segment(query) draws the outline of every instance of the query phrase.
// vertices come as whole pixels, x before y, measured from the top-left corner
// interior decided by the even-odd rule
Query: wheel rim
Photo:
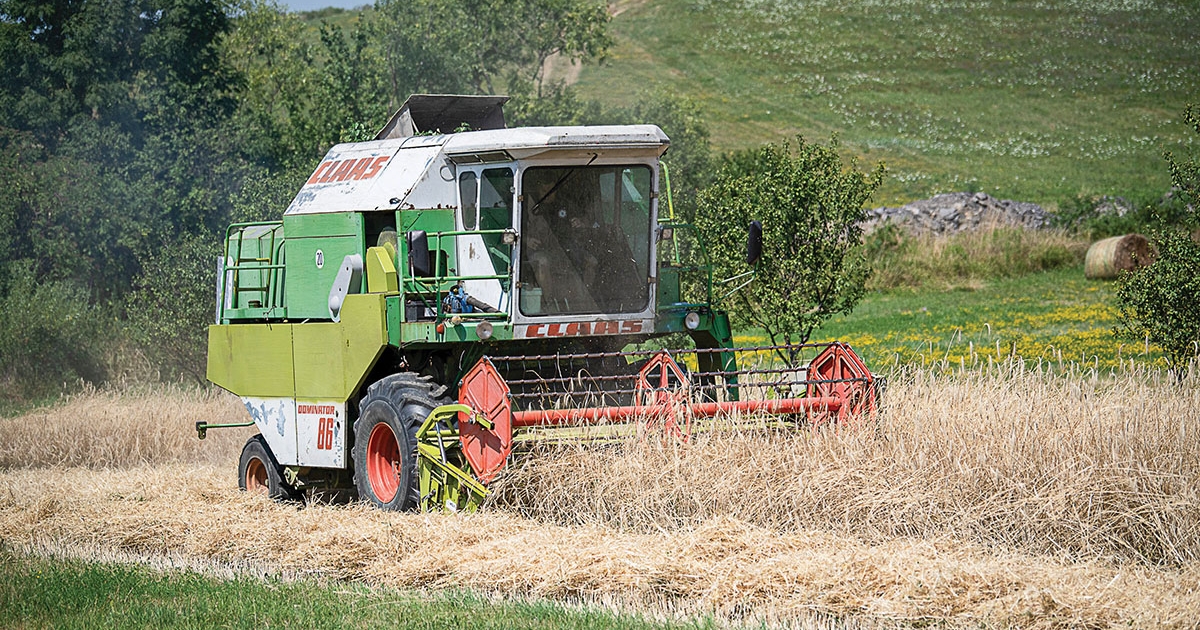
[[[366,457],[368,478],[373,494],[381,503],[390,503],[395,497],[400,485],[399,472],[401,464],[400,451],[396,437],[390,426],[382,422],[373,427],[368,440]]]
[[[263,461],[257,457],[253,457],[248,461],[246,469],[246,480],[245,485],[247,491],[254,492],[269,493],[269,482],[267,468]]]

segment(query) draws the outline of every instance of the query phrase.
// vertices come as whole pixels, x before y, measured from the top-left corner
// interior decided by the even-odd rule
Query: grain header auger
[[[503,97],[412,96],[373,141],[336,145],[328,152],[278,221],[230,225],[218,269],[216,323],[209,328],[208,379],[242,398],[252,421],[231,425],[197,424],[201,439],[209,428],[255,425],[259,431],[242,449],[238,485],[287,500],[312,490],[353,493],[385,509],[473,509],[479,505],[521,441],[595,425],[635,427],[686,440],[695,420],[728,413],[765,414],[806,424],[844,421],[874,413],[877,381],[847,344],[735,348],[727,315],[715,299],[712,269],[696,230],[672,217],[663,155],[670,141],[656,125],[504,128]],[[761,225],[750,225],[748,268],[761,250]],[[688,349],[663,349],[668,334],[692,341]]]

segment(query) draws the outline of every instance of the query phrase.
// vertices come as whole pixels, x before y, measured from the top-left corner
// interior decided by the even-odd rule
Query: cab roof
[[[285,211],[287,215],[382,210],[418,207],[453,207],[456,203],[452,188],[447,191],[441,169],[458,164],[508,162],[554,155],[566,158],[602,153],[606,156],[657,158],[669,148],[669,138],[656,125],[612,125],[602,126],[527,127],[507,129],[494,129],[448,134],[410,136],[335,145],[329,151]]]

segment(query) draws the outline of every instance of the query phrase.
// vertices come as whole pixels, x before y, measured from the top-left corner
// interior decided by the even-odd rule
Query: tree
[[[882,163],[868,173],[859,170],[855,161],[845,166],[838,154],[836,139],[828,147],[808,143],[798,137],[796,143],[770,144],[759,149],[734,155],[718,173],[714,183],[699,194],[694,223],[708,245],[716,278],[732,277],[746,270],[743,234],[752,219],[761,221],[763,228],[763,249],[752,284],[736,292],[736,301],[729,306],[736,325],[764,328],[774,344],[807,342],[813,331],[834,314],[850,312],[862,296],[870,268],[858,247],[863,239],[860,223],[865,217],[865,203],[882,181],[884,170]]]
[[[0,0],[0,66],[5,68],[6,80],[0,84],[0,119],[13,128],[32,131],[52,149],[80,118],[118,127],[139,146],[144,134],[223,117],[230,111],[237,77],[219,63],[219,43],[229,26],[222,5],[212,0]]]
[[[709,138],[709,131],[697,106],[692,100],[673,94],[665,92],[641,97],[626,116],[629,122],[659,125],[670,139],[672,144],[663,159],[669,166],[673,197],[673,204],[679,216],[694,218],[696,195],[713,180],[714,165]]]
[[[1194,155],[1182,162],[1168,151],[1164,156],[1168,163],[1173,184],[1187,205],[1181,221],[1175,225],[1167,225],[1164,220],[1151,236],[1159,254],[1152,264],[1123,275],[1119,282],[1117,294],[1118,324],[1114,331],[1117,336],[1137,342],[1147,339],[1161,347],[1172,374],[1180,377],[1191,360],[1200,354],[1200,246],[1189,232],[1200,224],[1196,209],[1200,207],[1200,163]],[[1185,121],[1200,135],[1200,113],[1195,106],[1189,106],[1185,113]]]
[[[606,28],[609,20],[606,3],[592,0],[377,0],[376,39],[384,43],[392,96],[402,98],[421,91],[496,93],[500,80],[511,94],[527,86],[540,96],[545,63],[551,56],[560,55],[572,61],[601,58],[612,43]]]
[[[98,380],[123,340],[110,336],[112,319],[139,305],[126,299],[147,257],[188,234],[214,232],[232,213],[231,201],[250,165],[227,124],[242,81],[237,71],[225,62],[221,46],[230,26],[224,3],[216,0],[0,0],[0,61],[7,75],[0,85],[0,208],[0,379],[0,389],[31,397],[79,379]]]
[[[221,252],[221,242],[216,234],[187,235],[150,255],[146,265],[147,272],[138,277],[136,289],[131,295],[128,308],[130,331],[156,365],[170,375],[184,374],[201,383],[205,381],[206,325],[214,322],[217,275],[216,262]]]

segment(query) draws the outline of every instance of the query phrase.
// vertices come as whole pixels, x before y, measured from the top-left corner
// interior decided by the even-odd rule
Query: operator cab
[[[334,145],[289,205],[281,223],[231,226],[223,261],[219,321],[339,321],[340,308],[353,293],[385,293],[396,325],[389,333],[394,345],[484,340],[475,329],[481,323],[499,339],[648,334],[655,332],[656,239],[659,160],[670,142],[656,125],[635,125],[505,128],[501,109],[505,97],[427,96],[413,96],[373,141]]]
[[[658,159],[670,142],[659,128],[651,125],[529,128],[459,133],[446,140],[445,153],[456,166],[458,189],[458,229],[481,233],[460,235],[457,242],[458,274],[477,278],[463,281],[465,291],[511,316],[516,333],[567,330],[545,326],[544,322],[578,323],[569,330],[596,332],[596,320],[637,320],[637,326],[613,326],[613,333],[652,328],[657,185]],[[502,229],[516,232],[511,261],[505,256]],[[511,280],[497,278],[511,269]]]

